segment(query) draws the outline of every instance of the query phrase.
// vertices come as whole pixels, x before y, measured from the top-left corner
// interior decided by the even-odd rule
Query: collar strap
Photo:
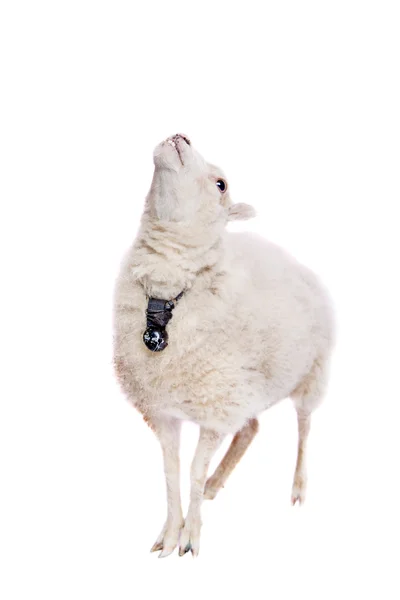
[[[147,323],[147,327],[143,335],[143,341],[147,348],[153,352],[156,352],[164,350],[168,344],[168,334],[166,330],[166,326],[172,317],[172,311],[175,307],[175,305],[184,294],[183,290],[177,297],[172,300],[164,300],[150,297],[148,300],[148,304],[146,312]]]

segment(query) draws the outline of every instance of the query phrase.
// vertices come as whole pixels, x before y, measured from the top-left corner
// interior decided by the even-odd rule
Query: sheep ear
[[[246,220],[252,218],[256,216],[256,212],[254,208],[250,205],[245,203],[237,203],[230,206],[228,210],[228,221],[239,220]]]

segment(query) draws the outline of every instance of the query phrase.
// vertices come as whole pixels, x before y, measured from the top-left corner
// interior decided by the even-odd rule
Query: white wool
[[[288,396],[294,399],[299,414],[309,415],[321,400],[326,382],[328,364],[333,342],[332,312],[326,292],[314,274],[278,247],[252,233],[228,233],[224,228],[228,220],[253,216],[253,208],[244,204],[232,205],[228,190],[223,194],[215,183],[220,179],[226,180],[221,171],[210,165],[179,135],[157,146],[154,154],[155,170],[139,233],[122,266],[115,293],[115,361],[117,376],[126,395],[155,429],[162,443],[162,423],[190,420],[218,436],[237,432],[263,411]],[[169,345],[164,351],[152,353],[143,343],[148,297],[171,299],[183,290],[184,294],[173,310],[173,317],[168,325]]]

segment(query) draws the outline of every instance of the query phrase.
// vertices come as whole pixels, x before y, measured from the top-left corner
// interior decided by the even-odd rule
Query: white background
[[[399,598],[399,290],[399,194],[400,124],[398,3],[385,1],[285,2],[128,2],[112,1],[24,2],[4,0],[0,8],[1,112],[1,275],[0,556],[0,595],[3,600],[25,599],[240,598],[386,598]],[[327,402],[314,415],[308,455],[309,485],[306,505],[300,509],[290,507],[290,492],[296,453],[296,417],[289,400],[261,416],[261,432],[217,500],[204,504],[202,541],[199,559],[175,555],[162,560],[148,553],[165,519],[164,481],[159,443],[121,393],[112,375],[112,294],[121,256],[133,239],[152,174],[152,149],[160,140],[177,131],[186,133],[205,157],[225,169],[234,201],[254,203],[259,218],[240,227],[256,230],[285,247],[321,275],[335,299],[339,330]],[[189,468],[197,437],[194,425],[186,425],[182,445],[183,497],[187,504]]]

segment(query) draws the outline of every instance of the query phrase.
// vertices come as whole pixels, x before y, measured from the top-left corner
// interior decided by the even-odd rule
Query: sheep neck
[[[223,256],[223,226],[219,223],[215,223],[204,226],[199,225],[195,228],[182,223],[168,222],[144,218],[134,248],[134,270],[137,277],[141,282],[147,295],[156,298],[170,299],[177,296],[180,292],[189,290],[194,284],[201,285],[201,274],[209,273],[218,268]]]

